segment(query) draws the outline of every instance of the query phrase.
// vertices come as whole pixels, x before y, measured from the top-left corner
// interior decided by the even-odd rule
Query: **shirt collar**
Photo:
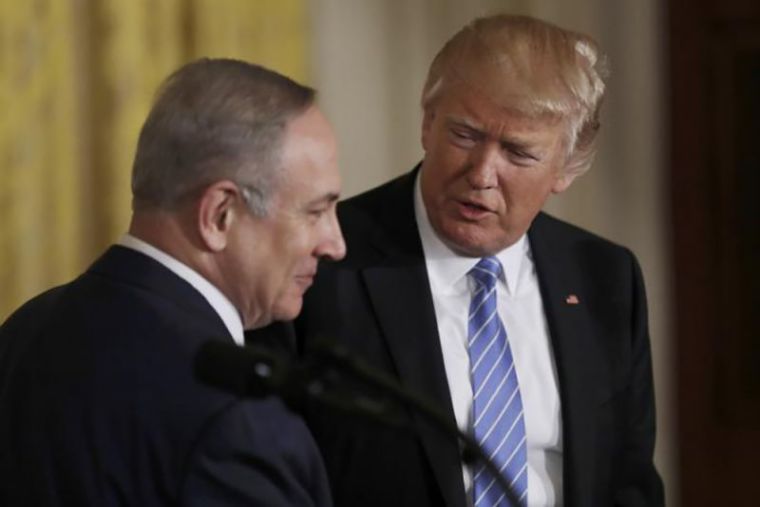
[[[239,345],[243,345],[244,339],[242,320],[237,310],[231,302],[221,291],[193,269],[165,252],[128,233],[122,236],[118,242],[119,245],[145,254],[158,262],[187,282],[200,292],[220,317],[234,340]]]
[[[414,191],[414,202],[416,219],[424,253],[429,276],[434,289],[445,293],[456,292],[466,290],[467,286],[466,278],[467,274],[481,258],[466,257],[456,253],[444,243],[435,232],[430,222],[422,199],[420,170],[417,176]],[[520,270],[524,259],[530,256],[528,238],[523,234],[514,244],[494,255],[501,262],[503,269],[502,279],[509,294],[514,294],[518,288]]]

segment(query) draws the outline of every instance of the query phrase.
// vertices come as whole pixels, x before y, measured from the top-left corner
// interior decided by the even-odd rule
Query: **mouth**
[[[316,273],[306,273],[308,274],[297,275],[295,278],[297,284],[301,289],[304,293],[313,283]]]
[[[456,200],[458,213],[464,218],[468,220],[479,220],[496,212],[494,210],[482,203],[476,201],[466,200]]]

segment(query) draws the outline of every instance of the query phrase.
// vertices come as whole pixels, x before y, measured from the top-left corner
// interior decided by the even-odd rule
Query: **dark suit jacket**
[[[645,296],[638,264],[630,251],[541,213],[530,227],[529,239],[537,271],[559,377],[564,441],[564,498],[567,506],[662,505],[662,484],[652,464],[655,430],[652,375]],[[413,209],[413,187],[415,171],[339,205],[339,216],[347,244],[348,256],[338,264],[324,266],[307,295],[305,308],[295,327],[306,352],[314,336],[330,336],[372,365],[395,377],[407,388],[432,400],[454,421],[429,285]],[[416,434],[401,433],[358,422],[324,409],[314,409],[307,419],[324,454],[337,506],[435,506],[464,507],[465,501],[458,449],[454,442],[415,416]],[[574,293],[581,304],[566,304],[566,297]]]
[[[119,246],[110,248],[88,271],[71,283],[46,292],[23,306],[0,328],[0,506],[128,506],[189,505],[325,506],[331,503],[325,471],[313,439],[302,421],[287,410],[277,399],[244,400],[200,384],[193,376],[193,359],[200,344],[209,339],[232,340],[224,324],[200,293],[160,264],[140,253]]]

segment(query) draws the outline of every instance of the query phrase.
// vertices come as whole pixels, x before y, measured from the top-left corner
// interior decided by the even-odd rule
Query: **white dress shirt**
[[[236,308],[222,292],[193,269],[166,253],[140,239],[126,233],[119,239],[118,244],[144,254],[160,263],[194,287],[208,302],[222,320],[235,342],[239,345],[243,345],[244,341],[243,326],[241,318]]]
[[[503,277],[497,284],[498,313],[505,326],[517,373],[523,406],[526,432],[528,467],[528,506],[553,506],[562,504],[562,443],[560,402],[555,364],[536,273],[527,239],[524,234],[516,243],[496,255],[503,267]],[[424,252],[450,393],[457,423],[461,430],[472,435],[472,393],[469,356],[467,346],[467,321],[473,283],[466,274],[480,259],[460,256],[447,247],[436,235],[429,221],[422,199],[419,175],[415,187],[415,214]],[[468,505],[472,505],[472,467],[462,466]]]

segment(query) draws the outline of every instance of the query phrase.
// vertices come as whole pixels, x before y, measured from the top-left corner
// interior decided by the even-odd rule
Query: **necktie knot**
[[[481,259],[468,273],[478,284],[484,286],[490,290],[496,283],[502,270],[501,264],[497,258],[493,256],[489,256]]]

